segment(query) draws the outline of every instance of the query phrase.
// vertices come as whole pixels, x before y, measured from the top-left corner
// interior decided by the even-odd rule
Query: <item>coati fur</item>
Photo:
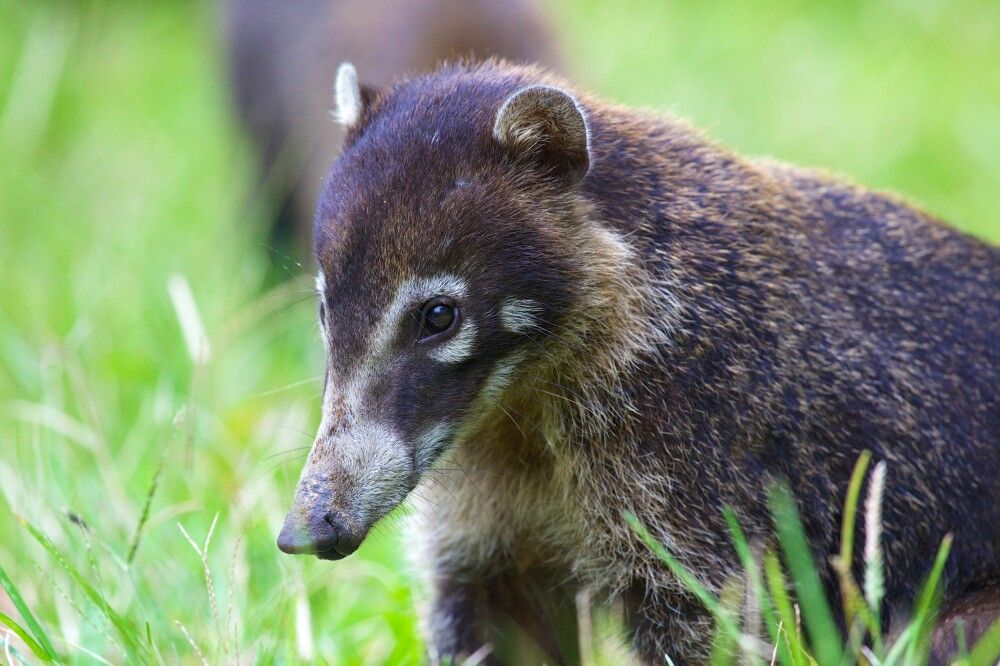
[[[231,87],[238,116],[252,139],[260,161],[260,185],[256,188],[266,203],[276,206],[271,238],[282,248],[303,257],[310,248],[312,215],[329,165],[343,141],[342,125],[330,122],[330,92],[338,63],[350,59],[373,84],[386,85],[396,77],[431,70],[444,59],[501,56],[515,61],[536,62],[558,69],[559,60],[551,26],[533,0],[228,0],[224,4],[225,42],[228,55]]]
[[[998,588],[1000,561],[1000,251],[950,228],[894,195],[873,192],[821,172],[735,155],[681,121],[604,102],[539,69],[493,61],[483,64],[453,64],[382,89],[360,86],[351,65],[342,66],[337,84],[339,116],[349,121],[344,150],[331,169],[315,217],[321,330],[329,353],[322,422],[279,542],[281,550],[335,559],[353,552],[375,522],[411,493],[418,515],[414,551],[433,591],[424,622],[434,659],[482,656],[514,662],[510,619],[554,660],[574,661],[572,599],[581,588],[623,605],[635,655],[647,663],[696,663],[706,659],[713,624],[708,614],[623,520],[630,511],[710,590],[718,594],[741,570],[721,509],[732,506],[752,544],[774,543],[766,491],[775,480],[789,484],[827,587],[837,594],[830,558],[837,550],[846,485],[859,455],[867,449],[888,467],[883,513],[886,623],[900,626],[945,534],[955,537],[942,588],[946,608]]]

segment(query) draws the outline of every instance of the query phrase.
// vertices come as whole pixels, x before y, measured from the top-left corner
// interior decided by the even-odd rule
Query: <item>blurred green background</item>
[[[318,418],[321,355],[307,270],[264,246],[270,212],[253,205],[253,154],[233,116],[215,5],[192,2],[0,2],[0,563],[62,652],[83,663],[125,662],[125,639],[52,555],[32,538],[19,516],[49,535],[62,555],[146,642],[147,629],[166,662],[265,662],[394,663],[420,660],[415,589],[401,544],[399,515],[380,526],[356,556],[335,564],[279,555],[273,543]],[[762,154],[845,173],[867,186],[893,189],[971,234],[1000,242],[1000,2],[905,0],[874,2],[557,2],[549,5],[571,78],[611,99],[683,115],[740,152]],[[17,616],[9,599],[0,591],[0,612]],[[298,277],[275,281],[273,265]],[[209,347],[196,353],[201,330]]]

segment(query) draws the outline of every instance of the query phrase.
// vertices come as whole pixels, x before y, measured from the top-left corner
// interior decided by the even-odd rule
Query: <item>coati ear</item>
[[[365,110],[370,106],[376,95],[375,89],[365,85],[359,85],[355,68],[350,62],[344,62],[338,67],[334,88],[334,103],[333,114],[336,121],[347,128],[355,126],[361,118]]]
[[[493,130],[494,139],[504,148],[517,156],[530,161],[548,173],[575,184],[586,175],[589,165],[589,138],[587,126],[582,110],[574,98],[563,90],[545,85],[535,85],[520,90],[509,97],[498,111]]]

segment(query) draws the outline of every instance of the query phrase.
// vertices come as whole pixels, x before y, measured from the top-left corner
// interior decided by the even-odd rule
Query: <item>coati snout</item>
[[[530,86],[511,94],[473,136],[441,124],[429,135],[419,125],[396,127],[409,154],[386,155],[367,148],[364,136],[351,139],[332,170],[317,215],[319,322],[329,355],[322,422],[278,544],[286,552],[339,557],[354,551],[372,525],[403,500],[461,432],[474,428],[478,417],[492,410],[532,356],[545,352],[538,335],[562,324],[581,281],[564,236],[577,222],[560,198],[582,179],[587,169],[587,136],[584,115],[570,95],[552,87]],[[344,65],[337,78],[337,116],[350,127],[361,120],[369,94],[358,86],[352,66]],[[462,153],[479,155],[479,161],[452,159]]]

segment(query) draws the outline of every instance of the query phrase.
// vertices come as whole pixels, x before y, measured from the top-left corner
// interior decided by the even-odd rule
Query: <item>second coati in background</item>
[[[559,639],[573,623],[572,599],[583,586],[624,605],[635,654],[647,663],[694,663],[706,658],[713,623],[706,611],[628,527],[622,515],[631,511],[714,593],[742,571],[721,511],[731,505],[754,543],[773,539],[766,490],[776,478],[789,483],[829,590],[837,590],[828,557],[837,551],[844,490],[858,455],[866,449],[889,465],[883,514],[887,622],[899,626],[946,532],[955,536],[944,579],[944,604],[973,626],[994,610],[1000,561],[1000,251],[954,230],[893,196],[875,193],[813,171],[735,155],[681,122],[604,103],[541,70],[496,62],[454,65],[380,89],[359,86],[350,64],[339,71],[337,116],[348,127],[344,151],[331,169],[315,217],[320,322],[328,355],[322,421],[279,541],[281,550],[338,560],[354,551],[375,523],[414,490],[421,521],[415,549],[434,594],[425,620],[434,656],[464,658],[492,645],[494,658],[511,661],[509,617],[556,659],[574,659]]]
[[[261,184],[258,190],[276,210],[272,235],[290,253],[304,255],[311,241],[311,220],[322,182],[343,138],[340,126],[330,122],[331,83],[338,64],[348,59],[362,69],[372,84],[387,85],[396,77],[428,71],[447,58],[500,56],[515,61],[540,63],[554,69],[558,63],[552,29],[533,0],[226,0],[224,12],[231,79],[237,110],[260,155]]]

